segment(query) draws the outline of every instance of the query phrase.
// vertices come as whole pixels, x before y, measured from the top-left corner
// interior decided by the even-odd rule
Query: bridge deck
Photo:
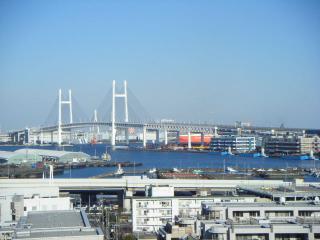
[[[146,185],[165,185],[172,186],[176,188],[187,188],[191,189],[204,188],[224,188],[228,187],[233,188],[240,185],[247,186],[277,186],[286,184],[290,184],[279,180],[236,180],[238,181],[230,180],[205,180],[183,179],[150,179],[146,178],[140,179],[137,177],[132,178],[103,179],[53,179],[51,183],[49,179],[0,179],[0,188],[38,187],[42,187],[48,185],[56,186],[60,188],[65,190],[70,189],[79,189],[83,188],[88,189],[103,188],[107,189],[132,188],[145,188]]]
[[[233,125],[212,124],[200,123],[158,123],[152,122],[148,123],[124,122],[116,122],[115,125],[116,128],[145,128],[149,130],[157,130],[180,131],[189,131],[196,132],[213,133],[217,129],[222,130],[226,130],[237,129],[237,127]],[[297,128],[286,128],[272,127],[250,126],[241,127],[243,131],[269,131],[273,130],[278,131],[282,131],[287,132],[285,131],[301,132],[307,129]],[[75,128],[82,128],[94,126],[106,126],[111,127],[113,122],[81,122],[83,123],[62,124],[60,128],[67,130]],[[35,131],[42,132],[49,132],[56,131],[58,128],[57,124],[53,126],[44,127]]]

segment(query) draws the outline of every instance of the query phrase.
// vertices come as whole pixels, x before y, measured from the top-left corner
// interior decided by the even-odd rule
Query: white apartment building
[[[270,219],[288,217],[313,217],[320,218],[320,205],[311,203],[303,202],[287,202],[282,204],[275,202],[264,202],[242,203],[223,203],[203,202],[202,205],[203,215],[205,215],[207,219],[228,220],[236,221],[246,219],[253,218]]]
[[[202,229],[201,239],[220,240],[315,240],[320,238],[320,224],[319,219],[303,219],[299,218],[291,219],[287,219],[283,218],[283,219],[263,221],[259,221],[255,219],[248,221],[231,222],[229,221],[225,222],[217,221],[202,221],[201,229]]]
[[[201,223],[202,234],[201,232],[202,239],[231,240],[247,240],[251,239],[262,240],[281,240],[285,239],[296,240],[319,239],[320,235],[320,206],[315,202],[302,202],[278,203],[274,202],[264,203],[218,203],[206,202],[202,204],[203,208],[203,214],[207,220],[203,220]]]
[[[244,202],[254,202],[258,197],[231,197],[197,196],[192,196],[188,197],[180,196],[174,196],[174,188],[166,186],[157,187],[155,186],[151,186],[146,188],[146,196],[142,197],[130,197],[131,202],[131,206],[133,226],[133,232],[139,231],[150,232],[158,231],[159,228],[164,226],[169,222],[174,222],[176,217],[191,218],[200,216],[202,211],[202,202],[215,201],[223,202],[221,201]]]

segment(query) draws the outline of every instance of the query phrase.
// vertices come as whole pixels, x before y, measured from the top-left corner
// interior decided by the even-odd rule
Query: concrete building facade
[[[131,209],[127,207],[132,213],[132,219],[133,231],[150,232],[157,231],[169,222],[174,222],[176,217],[189,218],[196,218],[202,215],[202,203],[206,201],[217,201],[221,202],[226,200],[234,202],[254,202],[257,198],[253,196],[249,197],[229,197],[199,196],[182,197],[174,196],[173,187],[161,187],[149,186],[145,197],[126,197],[131,202]],[[151,193],[156,193],[153,195],[146,195]]]
[[[212,139],[210,146],[213,151],[228,151],[230,148],[232,152],[241,153],[250,152],[255,150],[256,148],[256,144],[255,137],[253,136],[220,136]]]
[[[264,140],[264,144],[265,152],[270,155],[288,155],[309,154],[312,150],[315,154],[316,153],[320,151],[320,138],[317,136],[293,136],[289,135],[291,136],[270,136],[265,138]]]

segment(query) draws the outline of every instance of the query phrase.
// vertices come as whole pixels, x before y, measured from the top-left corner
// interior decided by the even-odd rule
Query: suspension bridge
[[[44,140],[44,136],[50,135],[50,143],[55,143],[59,145],[71,141],[72,137],[72,133],[80,129],[91,132],[98,135],[103,127],[108,132],[109,140],[112,146],[117,145],[117,135],[124,133],[125,144],[129,144],[129,131],[132,130],[142,133],[142,139],[143,147],[146,147],[148,139],[147,138],[148,132],[155,132],[156,137],[155,142],[160,144],[160,132],[162,133],[164,145],[168,145],[168,134],[174,132],[178,138],[180,133],[187,134],[188,138],[188,148],[192,147],[191,135],[197,133],[201,135],[201,142],[203,145],[205,133],[214,136],[226,133],[243,135],[248,134],[271,133],[269,134],[293,132],[304,134],[305,129],[297,128],[276,128],[268,127],[225,125],[218,124],[177,122],[170,120],[154,121],[149,115],[134,95],[128,89],[126,79],[121,90],[117,89],[116,82],[114,79],[112,83],[111,93],[106,95],[104,102],[100,105],[99,110],[94,110],[93,118],[81,117],[74,112],[80,112],[84,115],[80,105],[72,95],[72,91],[68,90],[68,98],[64,99],[60,88],[58,92],[58,97],[50,112],[45,124],[39,127],[30,128],[16,131],[10,133],[13,142],[26,144],[37,141],[43,144]],[[98,111],[102,112],[107,113],[103,120],[98,118]],[[119,108],[119,103],[118,99],[122,100],[123,106]],[[130,105],[130,101],[136,102],[135,106]],[[138,111],[133,110],[138,106]],[[124,109],[120,113],[118,109]],[[48,121],[54,119],[54,122]],[[108,107],[108,103],[112,105]],[[89,119],[84,121],[82,119]]]

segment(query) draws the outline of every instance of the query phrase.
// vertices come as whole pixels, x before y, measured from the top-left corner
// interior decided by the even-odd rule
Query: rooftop
[[[29,212],[27,217],[21,217],[21,218],[17,226],[16,233],[18,239],[33,238],[50,238],[74,236],[97,236],[97,239],[103,239],[103,234],[99,228],[97,229],[91,227],[88,220],[87,215],[82,211],[69,210],[67,211],[49,211]]]
[[[309,197],[313,197],[320,196],[320,189],[316,187],[311,186],[283,187],[253,187],[241,186],[240,189],[248,192],[249,193],[261,196],[265,196],[273,198],[286,197],[300,197],[304,198]]]
[[[270,208],[270,207],[275,209],[277,208],[290,207],[301,207],[299,208],[305,207],[312,208],[316,208],[320,210],[320,204],[316,204],[313,202],[303,202],[305,201],[297,202],[286,202],[282,204],[275,202],[217,202],[219,203],[215,202],[207,201],[209,202],[205,202],[201,203],[207,208],[216,207],[233,207],[241,209],[241,208],[245,207],[254,208],[265,207]]]
[[[72,161],[76,160],[78,161],[89,160],[90,158],[91,157],[87,154],[83,152],[79,152],[61,151],[56,150],[38,149],[29,149],[23,148],[25,149],[19,149],[14,152],[14,153],[18,153],[31,154],[39,156],[46,158],[52,158],[62,160],[63,158],[63,161]]]
[[[29,152],[25,150],[25,151],[18,152],[4,151],[0,151],[0,162],[4,163],[15,164],[19,164],[29,162],[36,162],[41,160],[41,157],[36,154],[30,153]]]
[[[53,211],[48,214],[48,212],[31,212],[29,213],[27,218],[25,224],[29,225],[30,223],[32,226],[32,228],[49,228],[70,227],[85,227],[85,225],[82,219],[81,213],[77,211]]]

